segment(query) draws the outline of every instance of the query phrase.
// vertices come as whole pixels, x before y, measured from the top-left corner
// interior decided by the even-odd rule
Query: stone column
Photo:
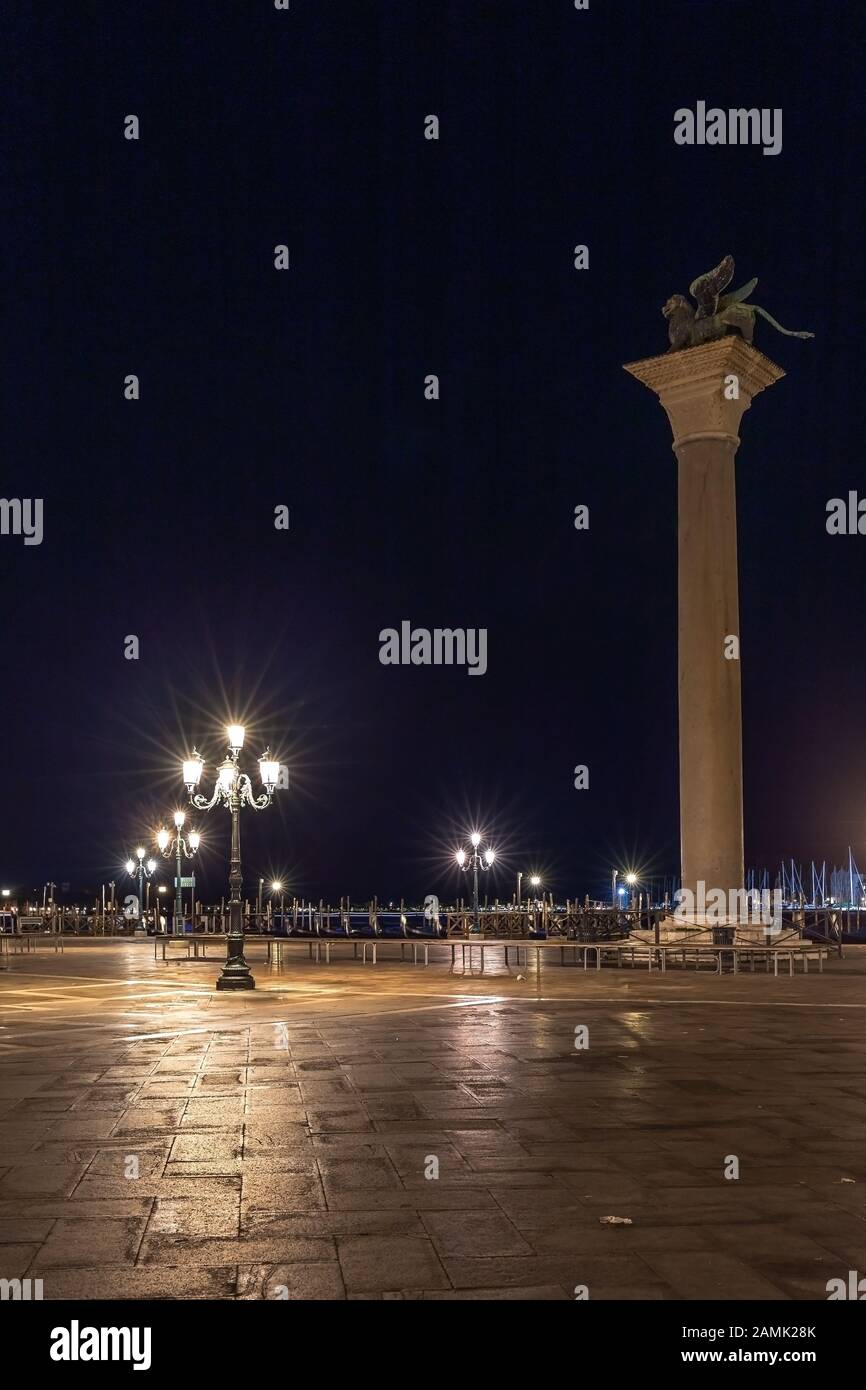
[[[735,334],[714,342],[625,365],[625,369],[657,394],[670,422],[678,464],[678,591],[679,765],[682,887],[699,896],[698,884],[702,879],[706,892],[744,888],[741,696],[735,479],[735,458],[741,417],[755,395],[785,374],[778,366]]]

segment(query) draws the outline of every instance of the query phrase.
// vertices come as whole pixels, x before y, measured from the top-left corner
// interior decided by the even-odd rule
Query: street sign
[[[195,876],[185,877],[182,876],[180,880],[180,888],[195,888]],[[178,886],[176,877],[174,883],[175,888]]]

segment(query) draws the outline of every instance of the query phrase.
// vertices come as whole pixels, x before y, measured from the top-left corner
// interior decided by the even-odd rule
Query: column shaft
[[[678,445],[678,575],[679,765],[682,886],[697,894],[697,881],[704,880],[706,890],[740,888],[744,881],[741,700],[740,659],[726,657],[726,639],[739,636],[734,438],[689,439]]]

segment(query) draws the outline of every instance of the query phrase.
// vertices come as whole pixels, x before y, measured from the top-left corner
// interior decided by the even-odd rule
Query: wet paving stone
[[[392,962],[374,970],[348,958],[323,969],[297,956],[283,971],[260,971],[259,989],[246,998],[219,996],[211,989],[216,962],[154,963],[145,943],[81,941],[59,956],[38,953],[0,976],[0,1003],[27,1004],[29,981],[50,987],[50,1006],[10,1009],[0,1064],[0,1278],[42,1277],[45,1298],[103,1298],[562,1301],[585,1284],[593,1299],[825,1299],[828,1280],[866,1266],[866,1032],[866,949],[851,948],[820,977],[782,979],[546,969],[543,998],[513,970],[462,978],[432,951],[428,970]],[[589,1025],[590,1049],[574,1051],[575,1025]],[[738,1158],[738,1176],[724,1175],[730,1155]]]

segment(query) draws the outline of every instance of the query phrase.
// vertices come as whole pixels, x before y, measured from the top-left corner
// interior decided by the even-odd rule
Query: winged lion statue
[[[737,333],[749,344],[753,339],[756,316],[761,316],[782,334],[803,339],[815,338],[809,331],[793,331],[785,328],[761,306],[745,302],[757,284],[757,277],[744,284],[741,288],[728,294],[722,294],[734,276],[734,258],[727,254],[715,268],[695,279],[690,286],[690,293],[697,305],[696,310],[682,294],[674,294],[665,303],[662,312],[668,323],[669,352],[675,352],[718,339],[730,333]]]

